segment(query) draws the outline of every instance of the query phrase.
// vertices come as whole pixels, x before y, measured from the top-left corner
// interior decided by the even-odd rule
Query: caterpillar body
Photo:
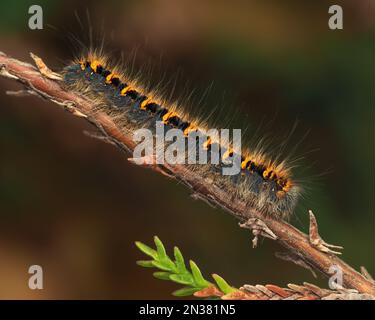
[[[99,111],[106,113],[112,117],[115,123],[126,132],[133,132],[138,129],[146,128],[155,133],[156,121],[160,121],[168,128],[181,129],[186,139],[194,132],[205,131],[206,127],[202,121],[190,118],[186,111],[175,105],[171,105],[159,98],[157,93],[145,89],[134,80],[129,78],[119,66],[111,66],[107,57],[101,53],[91,51],[73,62],[63,69],[64,83],[69,89],[88,97],[97,103]],[[186,164],[187,169],[206,177],[210,178],[213,183],[232,196],[233,201],[242,201],[262,214],[269,215],[276,219],[288,219],[294,211],[302,188],[294,181],[290,168],[285,161],[277,162],[257,148],[241,150],[241,154],[237,154],[230,144],[224,146],[210,136],[206,136],[203,146],[207,151],[219,144],[221,161],[228,157],[238,156],[240,160],[240,173],[229,176],[223,175],[220,170],[225,164],[225,160],[216,165],[209,162],[205,164]],[[164,148],[169,147],[166,143]]]

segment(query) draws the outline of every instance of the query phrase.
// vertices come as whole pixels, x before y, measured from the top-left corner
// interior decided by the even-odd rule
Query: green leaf
[[[174,272],[178,272],[174,263],[169,257],[166,252],[165,248],[161,240],[156,236],[155,235],[154,240],[157,249],[158,257],[156,260],[157,260],[165,266],[169,270]]]
[[[157,253],[155,250],[144,244],[142,242],[136,241],[135,243],[136,245],[139,249],[140,250],[147,255],[153,258],[153,259],[157,259],[158,254]]]
[[[232,292],[237,291],[237,289],[233,287],[230,286],[223,278],[216,274],[213,274],[212,276],[214,279],[219,289],[225,294],[227,294]]]
[[[194,282],[193,279],[192,275],[188,273],[184,274],[181,274],[183,275],[177,274],[172,274],[170,277],[171,280],[177,283],[185,285],[193,285]]]
[[[196,292],[200,290],[200,288],[198,288],[184,287],[184,288],[177,290],[172,293],[175,296],[180,297],[193,295]]]
[[[160,270],[153,273],[154,277],[164,280],[170,280],[186,286],[174,292],[173,295],[182,297],[191,295],[198,291],[213,284],[206,280],[205,280],[199,268],[194,261],[190,260],[189,263],[191,271],[187,268],[182,254],[178,247],[174,247],[174,261],[169,257],[161,240],[156,235],[154,239],[156,250],[140,242],[135,242],[136,246],[144,253],[152,258],[154,260],[143,260],[137,261],[137,264],[143,267],[154,267]],[[236,291],[237,289],[229,285],[224,279],[217,275],[212,274],[218,288],[226,294]]]
[[[156,261],[152,261],[153,266],[159,269],[166,271],[174,271],[170,268],[171,267],[162,263],[164,262]]]
[[[137,265],[141,266],[142,267],[150,268],[154,267],[153,262],[154,261],[146,260],[138,260],[140,261],[136,261]]]
[[[165,248],[163,244],[160,239],[156,236],[154,236],[154,242],[156,246],[158,256],[159,260],[163,259],[168,258]]]
[[[190,265],[195,284],[199,287],[207,287],[210,283],[204,279],[200,270],[194,261],[190,260]]]
[[[185,267],[185,262],[183,256],[181,252],[177,246],[174,247],[174,252],[175,262],[177,269],[179,273],[183,273],[187,272],[186,265]]]
[[[174,262],[168,257],[165,258],[159,261],[163,264],[163,265],[169,268],[169,270],[170,270],[175,273],[178,273],[177,268]]]
[[[153,275],[156,278],[162,280],[170,280],[170,277],[171,273],[167,272],[154,272]]]

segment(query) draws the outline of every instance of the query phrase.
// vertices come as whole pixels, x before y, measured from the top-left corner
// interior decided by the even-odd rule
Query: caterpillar
[[[62,72],[64,85],[69,89],[88,97],[96,103],[98,110],[111,116],[116,124],[126,132],[134,132],[139,129],[147,128],[155,135],[157,121],[161,122],[167,129],[180,129],[186,140],[194,133],[207,131],[207,126],[203,120],[191,119],[188,113],[180,106],[172,105],[160,97],[156,91],[146,89],[134,79],[129,78],[122,66],[111,64],[109,58],[100,51],[90,50],[66,66]],[[289,219],[295,208],[301,193],[301,187],[293,178],[291,168],[286,161],[277,161],[259,148],[241,148],[239,153],[230,143],[223,145],[214,137],[205,134],[203,143],[197,141],[196,148],[203,148],[208,151],[212,149],[220,150],[220,163],[194,164],[186,164],[187,169],[210,179],[213,183],[232,196],[233,201],[240,200],[259,212],[277,219]],[[226,159],[237,157],[240,161],[240,169],[238,173],[230,176],[223,175],[221,170],[226,164]],[[189,157],[189,150],[184,157]],[[164,148],[168,147],[167,143]]]

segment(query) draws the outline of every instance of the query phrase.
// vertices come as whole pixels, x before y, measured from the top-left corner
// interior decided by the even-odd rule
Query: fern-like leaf
[[[164,245],[160,239],[155,235],[154,240],[156,250],[138,241],[135,244],[141,251],[153,259],[154,260],[143,260],[137,261],[138,265],[148,268],[153,267],[162,270],[153,273],[154,277],[163,280],[169,280],[186,286],[173,292],[173,295],[181,297],[184,296],[188,296],[197,293],[200,291],[210,289],[213,293],[212,288],[216,287],[215,292],[222,292],[222,294],[227,294],[239,290],[231,286],[221,277],[215,274],[213,275],[216,285],[210,282],[204,278],[201,271],[195,262],[191,260],[189,261],[190,271],[186,266],[184,257],[178,247],[174,247],[174,260],[168,256]]]

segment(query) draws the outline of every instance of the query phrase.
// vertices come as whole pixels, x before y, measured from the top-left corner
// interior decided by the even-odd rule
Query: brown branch
[[[194,293],[194,296],[198,298],[208,298],[217,297],[223,300],[375,300],[375,296],[365,293],[359,293],[357,290],[340,288],[335,290],[323,289],[315,285],[306,282],[302,285],[288,284],[288,288],[282,288],[276,285],[269,284],[265,285],[244,285],[238,290],[226,294],[214,285],[208,287]]]
[[[242,226],[252,228],[256,223],[255,236],[267,234],[273,239],[290,251],[290,257],[296,257],[296,262],[303,263],[329,277],[331,265],[341,269],[343,274],[343,285],[347,288],[354,289],[363,294],[375,295],[375,285],[373,281],[356,271],[336,256],[328,247],[337,248],[324,242],[320,237],[317,231],[317,225],[314,215],[310,212],[310,237],[284,221],[275,220],[251,209],[245,202],[238,201],[234,202],[232,198],[212,182],[190,171],[184,165],[174,165],[165,164],[159,165],[147,166],[151,169],[156,170],[182,182],[192,189],[194,198],[203,199],[213,205],[222,207],[233,216],[240,220]],[[59,82],[59,75],[48,69],[38,57],[33,57],[39,68],[11,58],[0,52],[0,75],[16,80],[22,83],[27,89],[21,93],[33,92],[44,98],[60,105],[75,115],[85,118],[97,127],[104,136],[106,141],[113,143],[120,149],[127,152],[131,151],[135,146],[130,134],[125,133],[116,126],[109,116],[104,113],[92,113],[94,106],[93,102],[82,96],[64,89]]]

